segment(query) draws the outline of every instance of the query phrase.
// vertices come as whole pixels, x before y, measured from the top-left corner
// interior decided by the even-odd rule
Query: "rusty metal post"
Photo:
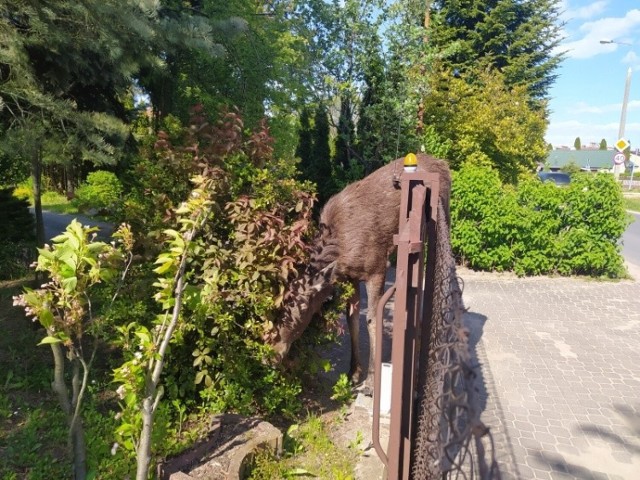
[[[384,294],[379,301],[376,313],[376,330],[374,361],[374,382],[373,405],[373,413],[372,442],[375,450],[385,467],[388,467],[388,458],[380,442],[380,404],[381,382],[382,349],[383,337],[383,322],[384,308],[386,304],[395,291],[396,287],[394,284]]]
[[[393,367],[389,442],[386,455],[379,443],[380,367],[381,369],[382,315],[384,305],[394,291],[388,291],[379,303],[377,314],[374,390],[374,419],[373,432],[374,446],[387,469],[387,479],[392,480],[408,480],[410,476],[410,467],[415,420],[418,373],[421,369],[420,360],[425,354],[420,352],[429,344],[420,338],[423,330],[422,321],[425,311],[424,300],[424,244],[427,231],[424,223],[435,218],[436,208],[431,208],[438,191],[438,175],[421,172],[408,173],[404,172],[401,181],[401,200],[399,224],[399,234],[393,238],[398,248],[395,293],[395,305],[393,325],[392,362]]]

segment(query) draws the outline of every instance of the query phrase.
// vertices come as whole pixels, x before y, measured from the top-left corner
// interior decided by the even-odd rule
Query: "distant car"
[[[570,184],[571,180],[569,174],[562,172],[538,172],[537,177],[543,182],[551,182],[558,186],[565,186]]]

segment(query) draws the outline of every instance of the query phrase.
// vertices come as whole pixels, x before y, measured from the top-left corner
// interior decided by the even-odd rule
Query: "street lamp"
[[[618,44],[623,45],[632,46],[632,44],[627,42],[623,42],[611,40],[600,40],[599,43],[604,44]]]

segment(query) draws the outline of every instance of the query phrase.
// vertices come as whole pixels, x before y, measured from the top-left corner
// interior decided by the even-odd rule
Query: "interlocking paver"
[[[481,419],[492,429],[504,478],[531,479],[597,478],[635,480],[640,478],[640,337],[640,283],[632,281],[604,282],[575,278],[517,278],[511,275],[487,274],[458,270],[464,282],[464,299],[468,312],[464,318],[471,332],[470,343],[481,366],[481,381],[484,386],[486,403]]]

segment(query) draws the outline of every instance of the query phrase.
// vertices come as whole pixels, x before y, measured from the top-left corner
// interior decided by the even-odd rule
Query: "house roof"
[[[553,150],[549,152],[547,159],[547,164],[551,167],[562,167],[574,161],[578,166],[583,167],[611,168],[613,165],[613,158],[617,151],[613,150],[590,150]]]

